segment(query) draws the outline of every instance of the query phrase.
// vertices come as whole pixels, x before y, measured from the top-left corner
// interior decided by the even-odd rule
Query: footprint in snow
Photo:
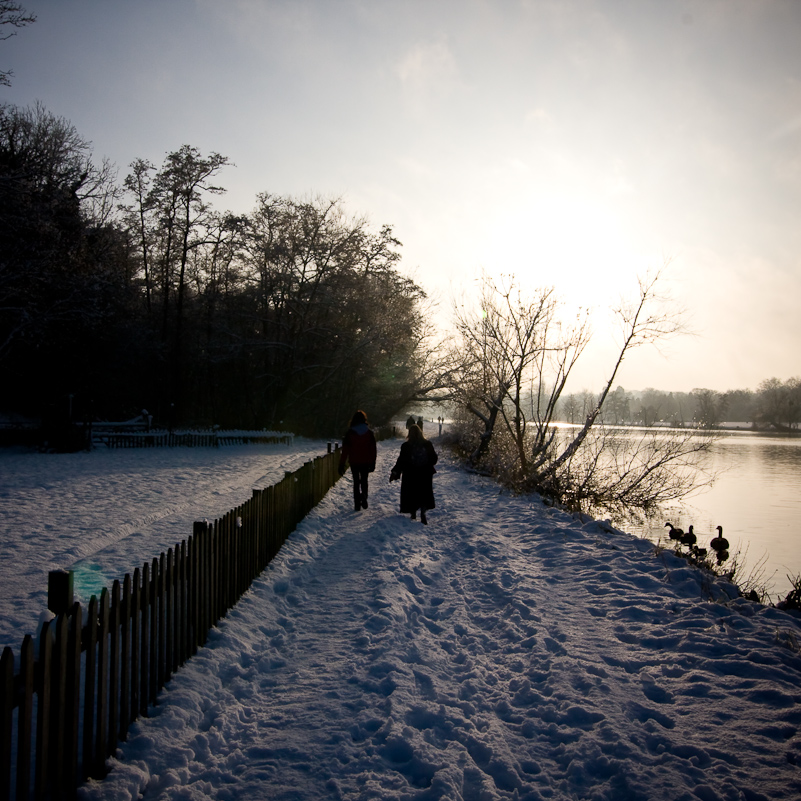
[[[413,594],[417,595],[422,593],[423,591],[416,583],[413,577],[407,574],[406,574],[399,577],[399,580],[406,586],[407,590]]]
[[[660,686],[653,682],[643,682],[642,690],[645,696],[652,702],[660,704],[671,704],[675,702],[672,694]]]
[[[565,655],[566,651],[563,646],[551,637],[545,637],[544,642],[547,650],[556,655]]]

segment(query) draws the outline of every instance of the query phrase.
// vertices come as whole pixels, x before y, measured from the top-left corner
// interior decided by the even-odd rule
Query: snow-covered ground
[[[271,486],[304,462],[326,452],[327,442],[295,438],[292,444],[226,446],[218,448],[97,449],[89,453],[45,454],[23,449],[0,449],[0,647],[12,646],[17,654],[23,635],[34,632],[47,602],[48,571],[58,569],[74,569],[77,597],[82,601],[189,536],[195,520],[219,518],[249,498],[253,489]]]
[[[731,586],[698,572],[672,554],[597,522],[583,523],[532,498],[510,498],[489,481],[460,472],[445,456],[434,481],[438,505],[426,527],[397,513],[398,485],[386,482],[399,442],[380,443],[378,468],[371,481],[370,509],[353,513],[349,477],[339,483],[293,533],[277,557],[210,637],[208,645],[173,677],[148,718],[135,723],[104,781],[81,788],[80,799],[465,799],[563,799],[747,801],[801,798],[801,664],[798,622],[788,614],[739,599]],[[230,509],[234,482],[222,450],[207,476],[219,471],[220,499]],[[187,505],[197,483],[188,465],[183,470]],[[124,546],[131,535],[110,537],[111,548]],[[198,504],[214,517],[210,496]],[[75,508],[90,529],[90,512]]]

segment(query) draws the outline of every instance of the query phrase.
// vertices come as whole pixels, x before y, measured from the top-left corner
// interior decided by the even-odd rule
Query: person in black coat
[[[344,474],[347,464],[350,463],[353,482],[354,505],[356,511],[368,508],[368,479],[369,473],[375,470],[377,454],[376,438],[368,425],[365,413],[360,410],[355,412],[351,420],[351,424],[343,439],[339,465],[339,472],[340,476]]]
[[[427,524],[426,511],[436,507],[433,492],[433,476],[436,471],[434,466],[438,460],[438,456],[429,440],[425,439],[419,426],[415,425],[410,426],[407,440],[401,447],[399,457],[390,475],[390,481],[401,479],[400,506],[400,513],[410,513],[412,519],[416,519],[417,509],[421,511],[420,518],[422,523]]]

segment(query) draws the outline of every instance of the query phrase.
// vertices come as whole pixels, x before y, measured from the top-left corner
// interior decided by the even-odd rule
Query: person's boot
[[[366,497],[364,497],[361,501],[361,507],[364,509],[368,509],[368,502]]]
[[[427,525],[427,519],[426,514],[424,510],[421,510],[421,516],[420,514],[421,523],[425,525]]]

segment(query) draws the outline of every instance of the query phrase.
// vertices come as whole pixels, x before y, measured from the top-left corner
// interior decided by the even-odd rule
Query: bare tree
[[[424,370],[427,333],[424,312],[425,295],[417,285],[397,273],[401,245],[387,224],[375,231],[364,217],[349,214],[341,199],[317,197],[300,199],[261,193],[256,208],[247,219],[243,260],[254,302],[250,344],[254,357],[254,378],[263,389],[263,407],[273,415],[306,414],[325,391],[327,409],[314,412],[319,421],[345,418],[356,398],[368,399],[374,416],[389,416],[415,391],[416,380]]]
[[[155,312],[158,301],[161,309],[161,342],[168,356],[168,379],[172,403],[182,406],[184,391],[184,360],[186,309],[192,264],[199,261],[198,250],[207,247],[213,248],[218,228],[217,219],[206,199],[208,195],[222,194],[225,190],[211,181],[229,160],[216,152],[204,157],[197,148],[185,145],[168,155],[158,171],[147,161],[138,158],[131,165],[131,171],[123,184],[131,200],[123,209],[128,227],[134,241],[143,275],[146,308]]]
[[[123,185],[125,190],[133,196],[132,203],[122,206],[128,231],[135,237],[141,262],[145,291],[145,300],[148,314],[151,310],[153,289],[152,280],[151,252],[154,237],[151,220],[149,219],[150,205],[151,173],[156,169],[149,161],[139,158],[130,164],[131,173],[125,178]]]
[[[207,242],[207,229],[211,225],[213,217],[211,210],[205,199],[205,194],[221,194],[226,190],[209,182],[230,160],[216,152],[204,158],[197,148],[185,145],[178,150],[168,155],[162,168],[155,177],[150,192],[149,203],[160,215],[168,237],[166,250],[164,303],[167,310],[171,277],[175,279],[175,355],[179,357],[182,338],[187,272],[191,252]],[[171,258],[174,254],[176,274],[171,276]]]
[[[46,321],[65,318],[76,313],[91,314],[91,308],[83,307],[74,277],[86,269],[86,258],[96,258],[103,228],[110,221],[106,214],[112,206],[115,192],[113,168],[105,162],[99,169],[92,161],[91,146],[68,121],[49,113],[40,102],[31,107],[23,108],[0,103],[0,268],[0,303],[3,313],[0,323],[0,359],[20,340],[34,341],[36,330],[43,331]],[[56,277],[66,281],[60,288]],[[89,234],[96,235],[91,242]]]
[[[777,378],[766,379],[759,385],[756,417],[760,424],[768,426],[778,431],[790,431],[797,430],[801,419],[801,377],[789,378],[784,384]]]
[[[713,428],[721,422],[726,411],[727,403],[725,396],[713,390],[701,388],[697,388],[692,390],[692,395],[696,402],[696,409],[695,420],[696,424],[706,429]]]
[[[607,406],[605,410],[612,417],[611,422],[616,425],[622,424],[629,421],[631,412],[630,407],[630,402],[624,389],[622,386],[618,386],[614,392],[610,393],[607,399]]]
[[[455,308],[455,325],[458,336],[452,351],[452,361],[460,366],[454,377],[454,397],[480,421],[483,428],[477,445],[471,454],[471,462],[476,466],[487,451],[499,418],[513,441],[521,474],[529,472],[531,456],[546,450],[553,436],[551,425],[555,417],[558,402],[572,369],[589,340],[586,315],[580,315],[574,325],[564,327],[557,317],[559,305],[552,287],[536,290],[532,298],[525,298],[510,277],[500,287],[486,274],[481,280],[480,309],[478,315],[461,307]]]
[[[568,326],[559,323],[553,289],[540,289],[529,299],[524,298],[511,279],[501,288],[485,276],[482,282],[481,309],[479,317],[457,308],[456,325],[459,336],[453,347],[453,359],[461,359],[452,394],[478,421],[477,444],[470,449],[470,460],[474,467],[483,462],[493,442],[495,469],[503,469],[506,479],[519,488],[537,489],[576,506],[593,503],[646,505],[684,495],[696,475],[691,469],[709,445],[692,434],[639,436],[633,440],[615,436],[601,426],[600,416],[625,357],[637,346],[653,344],[682,330],[681,317],[661,305],[662,299],[656,290],[659,273],[639,281],[639,291],[634,303],[621,303],[614,311],[621,325],[620,349],[602,391],[587,403],[583,425],[577,430],[554,427],[557,406],[571,372],[591,338],[586,315],[581,314]]]
[[[554,473],[571,457],[584,441],[599,415],[625,358],[634,348],[644,345],[652,345],[683,330],[681,315],[665,309],[661,302],[665,300],[657,291],[657,283],[660,277],[660,271],[648,276],[638,279],[639,291],[637,299],[632,302],[623,301],[614,311],[620,323],[622,339],[618,356],[614,366],[593,410],[587,417],[583,427],[570,444],[546,469],[546,473]],[[543,454],[540,465],[546,461],[547,455]]]
[[[0,0],[0,41],[4,41],[15,35],[17,30],[8,30],[10,27],[14,29],[23,27],[36,21],[36,16],[27,12],[20,4],[6,0]],[[9,86],[11,85],[12,70],[0,70],[0,85]]]
[[[599,422],[567,461],[563,462],[559,471],[543,477],[546,483],[537,486],[551,489],[553,495],[571,508],[587,511],[602,509],[607,512],[635,509],[648,511],[662,504],[679,499],[712,481],[714,476],[709,472],[706,455],[717,436],[698,431],[660,428],[629,430],[619,427],[611,427]]]

